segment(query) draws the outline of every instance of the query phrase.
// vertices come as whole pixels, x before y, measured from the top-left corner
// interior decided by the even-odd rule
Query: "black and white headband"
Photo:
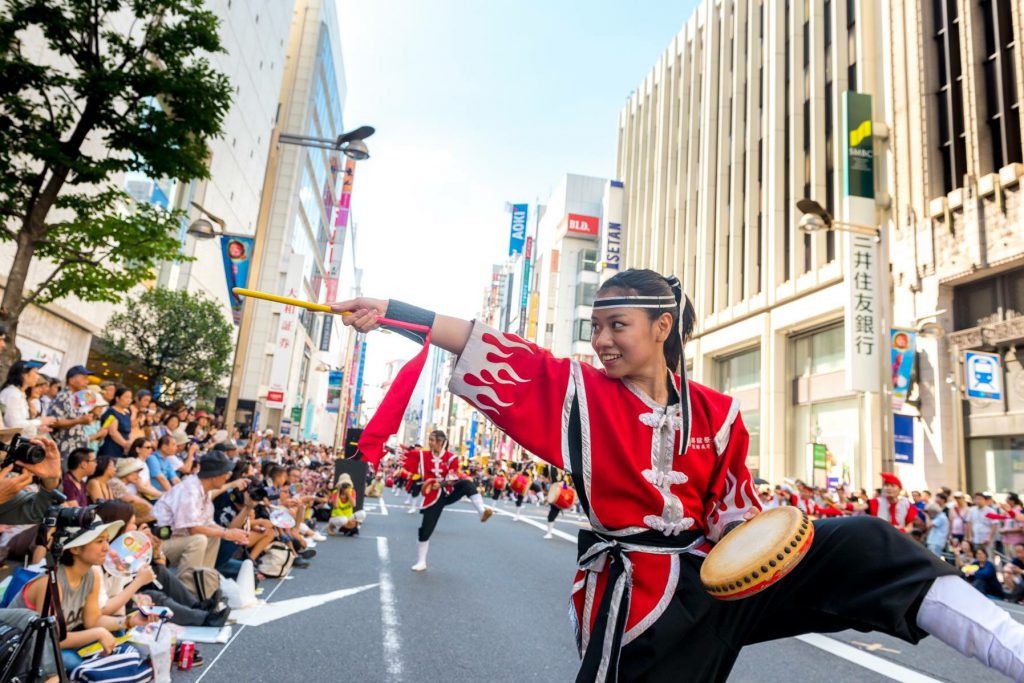
[[[594,300],[592,308],[597,309],[624,308],[640,308],[671,309],[679,305],[674,295],[654,296],[631,295],[629,296],[615,296],[598,298]]]

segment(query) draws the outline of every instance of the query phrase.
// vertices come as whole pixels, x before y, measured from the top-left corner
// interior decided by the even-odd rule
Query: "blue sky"
[[[693,11],[695,0],[674,2],[586,0],[339,0],[338,7],[347,85],[346,126],[374,125],[378,132],[368,141],[372,157],[357,168],[352,201],[359,232],[358,259],[365,271],[364,294],[384,298],[393,297],[469,318],[476,313],[493,264],[506,254],[510,219],[504,202],[542,202],[562,174],[569,172],[608,177],[614,175],[619,111]]]

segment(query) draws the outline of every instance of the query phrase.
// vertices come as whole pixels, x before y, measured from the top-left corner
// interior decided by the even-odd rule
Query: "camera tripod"
[[[57,575],[57,561],[62,551],[62,545],[55,537],[52,555],[47,558],[46,580],[47,584],[41,616],[34,618],[25,629],[17,648],[0,673],[0,681],[15,683],[42,683],[49,678],[42,668],[44,647],[49,643],[52,648],[57,677],[60,683],[68,683],[68,677],[63,664],[60,642],[66,635],[66,627],[61,606]],[[26,678],[14,677],[19,668],[18,664],[25,655],[30,643],[33,644],[31,661]]]

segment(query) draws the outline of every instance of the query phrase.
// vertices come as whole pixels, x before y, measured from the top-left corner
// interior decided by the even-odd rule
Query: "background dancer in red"
[[[745,464],[749,440],[736,400],[686,379],[681,348],[693,327],[694,313],[676,278],[665,278],[652,271],[627,270],[604,282],[594,302],[592,345],[605,369],[558,357],[515,335],[396,302],[364,298],[334,304],[334,311],[353,311],[343,321],[364,333],[380,326],[380,317],[426,326],[434,344],[459,356],[450,386],[532,454],[569,473],[593,530],[580,531],[572,605],[582,663],[577,681],[725,681],[743,645],[812,632],[877,630],[914,643],[930,634],[1015,680],[1024,680],[1024,628],[956,575],[954,570],[890,525],[871,515],[814,520],[814,541],[803,561],[776,585],[741,600],[717,601],[703,589],[699,573],[707,552],[726,532],[760,512],[760,502]]]
[[[444,431],[436,430],[430,433],[428,441],[429,450],[409,451],[403,467],[407,471],[417,473],[421,476],[423,501],[420,510],[422,518],[418,534],[417,561],[411,570],[423,571],[427,568],[426,561],[430,539],[445,506],[455,503],[463,497],[467,497],[481,515],[481,522],[486,522],[493,513],[492,509],[484,506],[482,497],[469,479],[460,478],[460,468],[458,456],[446,450],[448,442]]]
[[[553,539],[554,523],[560,513],[571,508],[575,504],[576,498],[575,492],[571,487],[567,478],[559,482],[552,483],[548,494],[549,510],[547,518],[547,523],[545,539]]]

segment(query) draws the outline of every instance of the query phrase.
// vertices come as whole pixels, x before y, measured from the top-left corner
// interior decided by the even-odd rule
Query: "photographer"
[[[8,453],[0,470],[0,524],[32,524],[41,522],[50,506],[63,502],[63,496],[57,489],[61,480],[61,470],[60,455],[56,446],[50,439],[34,438],[30,443],[43,448],[44,456],[40,462],[28,463],[19,459],[23,452],[18,448],[15,453]],[[40,485],[40,492],[31,492],[23,490],[32,482],[34,476]],[[13,467],[19,467],[21,472],[12,476]]]
[[[215,566],[221,538],[244,545],[248,545],[248,533],[240,529],[228,529],[214,523],[214,507],[210,493],[224,488],[235,466],[223,453],[213,452],[201,457],[198,475],[188,475],[174,486],[157,501],[152,511],[156,519],[157,535],[164,540],[163,548],[169,562],[176,567],[179,573],[188,568],[207,567],[211,568]],[[233,486],[240,487],[244,485],[236,482]]]
[[[146,618],[139,615],[123,618],[102,615],[99,601],[102,576],[100,568],[109,548],[109,540],[123,526],[122,522],[104,523],[97,521],[85,526],[65,529],[69,534],[59,558],[57,580],[61,605],[67,629],[66,637],[60,642],[65,667],[70,674],[83,660],[76,650],[97,642],[101,645],[104,654],[110,654],[117,646],[113,632],[123,630],[146,623]],[[28,583],[16,596],[10,607],[41,611],[45,601],[47,578],[42,576]]]

